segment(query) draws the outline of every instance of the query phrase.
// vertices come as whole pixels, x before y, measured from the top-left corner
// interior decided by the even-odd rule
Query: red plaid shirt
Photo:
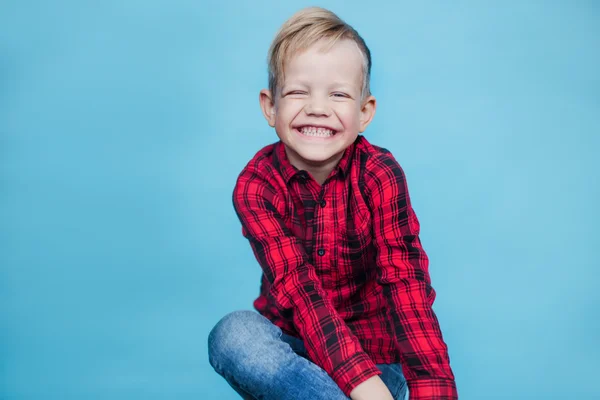
[[[283,142],[272,144],[260,150],[239,175],[233,195],[234,206],[242,225],[242,233],[248,240],[263,271],[260,295],[254,302],[255,309],[288,334],[302,339],[311,360],[324,369],[348,396],[354,387],[368,378],[382,373],[375,364],[401,363],[409,386],[411,399],[457,399],[457,393],[447,351],[437,319],[431,307],[435,297],[428,271],[428,259],[419,240],[419,222],[411,205],[404,172],[389,151],[369,143],[362,135],[347,149],[340,162],[321,187],[307,172],[296,169],[287,159]]]

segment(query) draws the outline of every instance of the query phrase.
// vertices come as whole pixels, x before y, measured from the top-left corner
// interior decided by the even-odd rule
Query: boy
[[[375,115],[376,101],[369,91],[371,60],[368,48],[357,32],[331,12],[320,8],[307,8],[295,14],[280,29],[269,50],[269,89],[260,91],[260,106],[269,125],[275,129],[280,141],[261,149],[242,171],[234,188],[233,203],[246,236],[263,271],[260,296],[254,302],[255,311],[238,311],[226,315],[209,334],[209,358],[212,365],[244,399],[386,399],[403,399],[408,385],[411,399],[456,399],[457,393],[448,355],[432,305],[435,297],[428,271],[428,259],[419,242],[419,222],[412,207],[403,170],[387,150],[372,145],[361,135]]]

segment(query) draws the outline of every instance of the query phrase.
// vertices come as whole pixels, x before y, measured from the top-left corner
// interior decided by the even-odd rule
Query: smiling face
[[[372,95],[362,100],[363,78],[363,57],[355,42],[343,38],[327,51],[322,51],[323,45],[318,42],[303,52],[298,54],[285,64],[285,78],[275,96],[266,89],[262,91],[260,97],[262,109],[270,125],[274,127],[278,136],[285,145],[289,160],[296,168],[310,172],[313,176],[317,175],[326,176],[340,160],[345,149],[354,142],[359,133],[364,131],[374,115],[375,109],[375,100]]]

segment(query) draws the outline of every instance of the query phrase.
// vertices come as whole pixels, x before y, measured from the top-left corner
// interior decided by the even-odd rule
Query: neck
[[[337,165],[343,156],[344,152],[335,155],[329,159],[322,162],[312,162],[303,160],[294,152],[289,150],[286,145],[286,152],[288,159],[293,166],[300,170],[304,170],[310,173],[313,178],[321,185],[323,184],[331,172]]]

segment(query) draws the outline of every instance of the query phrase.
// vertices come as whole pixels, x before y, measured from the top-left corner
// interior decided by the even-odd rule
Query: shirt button
[[[319,249],[317,253],[318,253],[319,256],[324,256],[325,252],[325,249],[321,248],[322,249]]]
[[[298,176],[299,180],[302,182],[306,182],[308,179],[308,177],[306,173],[307,172],[301,171]]]
[[[319,203],[322,208],[324,208],[326,205],[326,201],[324,200],[320,200],[320,201]]]

